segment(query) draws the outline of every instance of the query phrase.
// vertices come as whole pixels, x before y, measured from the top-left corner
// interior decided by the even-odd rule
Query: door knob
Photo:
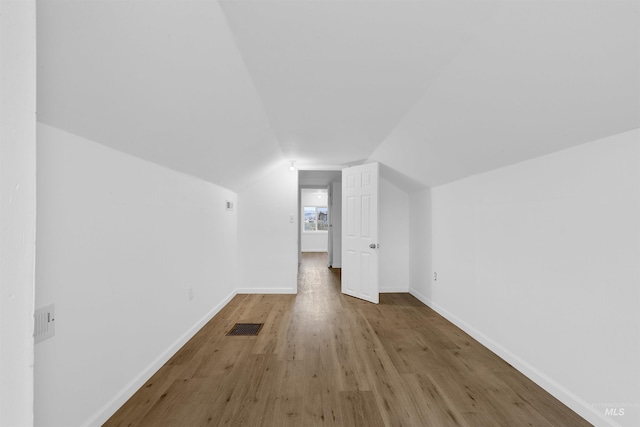
[[[372,243],[368,246],[372,249],[376,249],[376,247],[380,247],[374,243]]]

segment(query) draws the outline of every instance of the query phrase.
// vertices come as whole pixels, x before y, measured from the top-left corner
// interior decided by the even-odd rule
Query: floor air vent
[[[232,329],[225,335],[230,336],[257,336],[262,327],[264,323],[236,323]]]

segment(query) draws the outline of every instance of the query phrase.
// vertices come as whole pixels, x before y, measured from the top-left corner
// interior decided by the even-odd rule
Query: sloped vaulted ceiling
[[[640,126],[640,3],[636,1],[490,1],[260,0],[179,0],[167,1],[41,0],[38,5],[38,120],[129,153],[236,190],[252,182],[276,164],[291,159],[310,164],[346,164],[366,159],[377,160],[416,183],[435,185],[530,158]]]
[[[251,78],[237,49],[218,3],[214,1],[162,1],[43,0],[37,3],[38,35],[38,120],[133,155],[204,179],[232,189],[240,188],[283,159]]]
[[[286,156],[311,161],[344,163],[367,158],[420,98],[434,80],[454,58],[488,17],[496,5],[485,3],[473,3],[417,1],[246,1],[223,0],[221,4],[253,80],[262,99],[275,133]]]
[[[496,9],[487,24],[435,80],[419,101],[402,119],[371,156],[428,186],[436,185],[640,127],[640,2],[566,2],[515,2]]]

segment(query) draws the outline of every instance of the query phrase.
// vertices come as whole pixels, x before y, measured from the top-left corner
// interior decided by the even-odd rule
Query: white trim
[[[303,164],[299,164],[295,167],[301,171],[340,171],[346,167],[346,165],[319,165]]]
[[[379,288],[379,293],[405,293],[409,292],[408,287],[383,287]]]
[[[409,288],[409,293],[429,307],[461,329],[504,360],[586,420],[595,425],[599,426],[622,427],[618,423],[599,412],[590,404],[543,373],[525,361],[468,324],[414,289]]]
[[[109,401],[85,422],[82,427],[98,427],[105,423],[119,408],[123,406],[130,397],[134,394],[185,344],[210,320],[238,294],[238,291],[233,291],[171,345],[146,368],[135,377]]]
[[[237,290],[237,294],[297,294],[297,290],[290,288],[241,288]]]

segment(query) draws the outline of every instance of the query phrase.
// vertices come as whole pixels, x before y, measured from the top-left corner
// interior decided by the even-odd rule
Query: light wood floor
[[[487,426],[586,426],[591,425],[469,336],[408,294],[382,294],[378,306],[340,294],[339,270],[327,269],[325,254],[305,254],[299,276],[298,295],[238,295],[138,391],[105,425],[110,426],[312,426]],[[226,337],[225,333],[237,322],[265,324],[258,337]]]

